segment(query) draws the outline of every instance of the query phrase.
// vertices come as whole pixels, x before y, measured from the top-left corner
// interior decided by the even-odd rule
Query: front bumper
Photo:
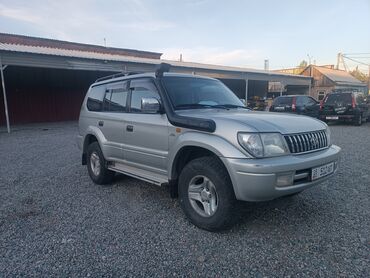
[[[341,148],[333,144],[327,149],[306,154],[284,156],[271,158],[257,159],[237,159],[221,157],[228,171],[233,184],[235,195],[238,200],[249,201],[262,201],[271,200],[285,195],[289,195],[306,189],[324,181],[333,176],[337,169],[337,163]],[[310,177],[311,169],[331,162],[335,163],[334,173],[314,181],[311,181]],[[291,173],[297,177],[301,177],[303,173],[308,173],[307,177],[296,181],[292,185],[284,186],[277,186],[277,178],[284,173]]]

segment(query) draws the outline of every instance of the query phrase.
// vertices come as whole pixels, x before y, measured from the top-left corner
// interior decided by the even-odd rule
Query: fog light
[[[293,184],[294,178],[294,172],[288,172],[286,173],[281,173],[277,175],[276,185],[280,187],[289,186]]]

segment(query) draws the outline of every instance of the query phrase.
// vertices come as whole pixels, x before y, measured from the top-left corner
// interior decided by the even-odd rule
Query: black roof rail
[[[95,82],[98,82],[111,79],[119,77],[132,75],[136,74],[145,73],[144,71],[133,71],[131,72],[122,72],[111,75],[106,76],[96,79]]]

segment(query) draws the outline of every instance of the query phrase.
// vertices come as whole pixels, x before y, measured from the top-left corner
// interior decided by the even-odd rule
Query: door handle
[[[104,125],[104,121],[100,120],[99,122],[98,120],[98,125],[102,127]]]
[[[127,124],[126,129],[128,132],[133,132],[134,127],[132,126],[134,125],[128,125]]]

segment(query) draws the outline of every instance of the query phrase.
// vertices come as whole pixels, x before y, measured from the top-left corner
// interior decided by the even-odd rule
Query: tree
[[[309,63],[305,60],[302,60],[298,66],[300,68],[306,68],[308,64]]]
[[[352,76],[359,80],[363,82],[368,82],[369,78],[369,75],[366,74],[359,70],[357,66],[356,69],[353,70],[349,72]]]

